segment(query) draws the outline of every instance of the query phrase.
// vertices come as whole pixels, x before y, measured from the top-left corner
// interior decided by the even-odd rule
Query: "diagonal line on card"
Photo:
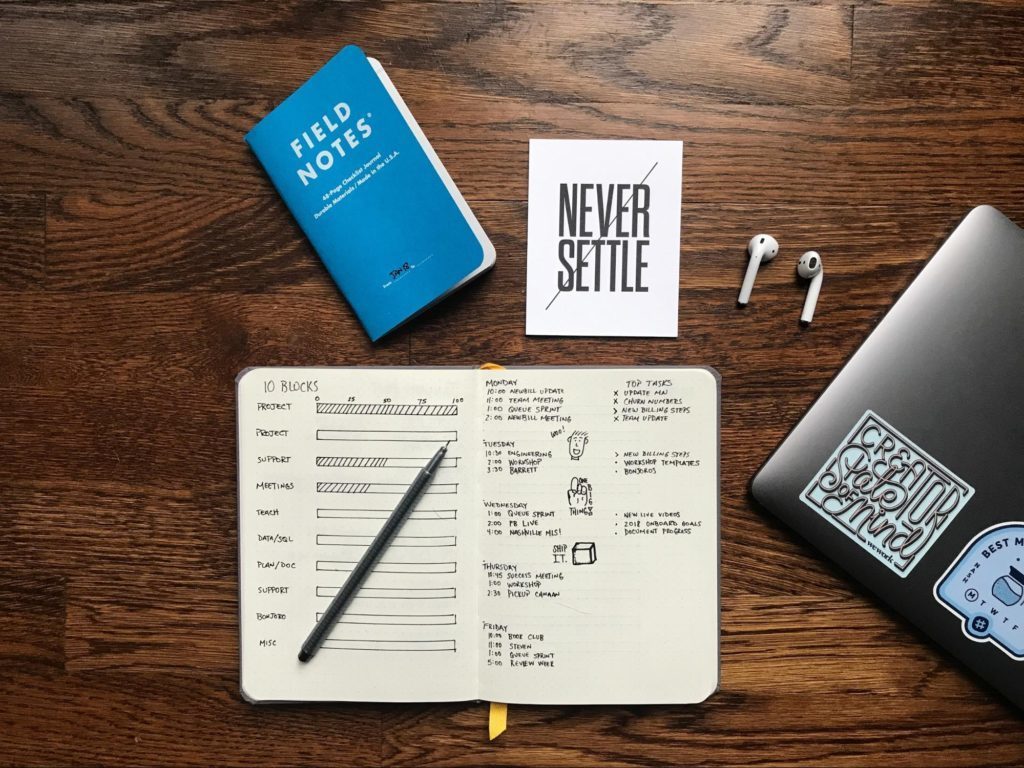
[[[590,250],[580,259],[579,264],[576,268],[577,270],[586,264],[587,258],[593,253],[597,246],[603,244],[605,237],[594,241]],[[643,178],[636,186],[643,185],[658,165],[657,160],[651,168]],[[617,223],[620,216],[621,211],[608,223],[608,230],[610,231],[612,226]],[[546,312],[558,297],[564,291],[558,291],[545,308]],[[630,204],[635,194],[635,190],[626,202],[626,207]],[[569,277],[572,278],[575,270],[569,272]]]

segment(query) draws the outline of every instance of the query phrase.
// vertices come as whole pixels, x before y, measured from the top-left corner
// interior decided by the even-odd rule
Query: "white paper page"
[[[486,522],[479,552],[481,697],[502,702],[549,704],[621,704],[701,702],[717,688],[719,663],[718,546],[718,391],[716,376],[705,368],[622,368],[618,369],[512,369],[483,375],[480,396],[483,410],[481,500]]]
[[[243,694],[254,700],[437,701],[477,697],[476,595],[471,565],[476,563],[477,525],[474,520],[477,470],[472,459],[478,442],[475,398],[476,372],[468,370],[395,369],[263,368],[247,371],[238,383],[240,609]],[[296,657],[304,640],[418,472],[439,447],[451,440],[443,466],[315,657],[303,665]]]
[[[533,335],[564,335],[677,337],[678,320],[681,195],[683,144],[677,141],[578,140],[530,140],[529,173],[528,252],[526,334]]]

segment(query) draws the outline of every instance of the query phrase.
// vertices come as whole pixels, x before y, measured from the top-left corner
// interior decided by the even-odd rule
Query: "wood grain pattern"
[[[448,81],[434,82],[420,73],[399,71],[392,76],[469,201],[524,201],[526,192],[527,142],[530,137],[637,137],[685,140],[684,202],[727,205],[772,201],[783,209],[831,203],[912,208],[937,202],[966,208],[982,200],[1005,206],[1014,202],[1024,161],[1019,149],[1020,115],[1009,105],[862,102],[850,107],[703,104],[681,97],[639,107],[633,102],[535,103],[513,96],[497,95]],[[275,102],[230,100],[78,99],[0,95],[0,126],[16,151],[0,165],[0,182],[9,192],[55,191],[87,200],[67,203],[69,214],[86,206],[127,205],[125,196],[189,195],[209,199],[212,194],[251,201],[254,213],[280,205],[268,181],[242,140],[245,132]]]
[[[25,560],[13,568],[7,565],[0,571],[0,603],[3,607],[4,617],[3,625],[5,640],[0,646],[0,663],[8,667],[24,668],[39,674],[61,669],[65,663],[64,650],[64,625],[66,602],[65,580],[39,563]]]
[[[562,100],[569,79],[576,100],[656,101],[674,93],[693,93],[707,100],[782,103],[820,103],[846,99],[849,81],[849,7],[841,5],[778,7],[771,6],[607,3],[585,3],[571,10],[557,4],[512,1],[484,3],[394,3],[356,2],[325,5],[297,2],[270,5],[229,2],[197,3],[187,9],[173,3],[76,5],[69,9],[38,3],[17,5],[5,14],[10,66],[0,75],[0,91],[59,94],[70,89],[82,95],[268,95],[283,98],[331,53],[341,38],[373,51],[385,64],[432,72],[496,90],[509,90],[532,101]],[[53,45],[70,33],[93,54],[89,65],[95,76],[85,83],[77,74],[79,48]],[[612,56],[608,30],[619,30]],[[720,67],[693,66],[710,58],[719,61]]]
[[[1019,714],[751,502],[748,479],[971,206],[990,202],[1024,223],[1024,114],[1019,85],[1024,67],[1024,13],[1014,0],[807,0],[803,2],[682,0],[386,2],[25,2],[0,3],[0,529],[0,765],[272,765],[460,766],[665,765],[1024,765],[1024,725]],[[691,707],[511,707],[509,732],[488,744],[485,704],[250,706],[238,694],[234,376],[249,365],[476,365],[485,360],[514,364],[708,364],[722,373],[722,689],[705,704]],[[245,132],[347,41],[380,58],[494,241],[500,256],[493,272],[379,345],[371,345],[243,142]],[[680,332],[676,341],[524,337],[527,153],[531,137],[660,138],[685,140]],[[761,271],[750,307],[734,307],[749,235],[767,229],[782,241],[782,256]],[[815,324],[802,330],[797,320],[804,289],[792,273],[795,257],[810,247],[822,251],[828,272]]]
[[[854,77],[853,95],[859,99],[1001,106],[1020,97],[1019,81],[1024,71],[1024,10],[1018,5],[992,5],[985,3],[970,2],[899,7],[868,7],[855,9],[856,42],[853,63]]]
[[[354,704],[343,709],[303,705],[285,708],[253,707],[239,698],[236,675],[217,675],[197,667],[186,673],[82,672],[37,672],[27,668],[0,675],[0,692],[5,702],[4,730],[0,740],[5,764],[23,766],[86,765],[133,766],[159,764],[207,768],[212,758],[217,764],[335,764],[341,759],[352,765],[377,765],[380,759],[380,709]]]
[[[231,198],[222,195],[140,194],[129,195],[70,195],[54,199],[49,214],[47,286],[56,289],[112,291],[127,290],[155,291],[246,292],[277,290],[307,281],[324,283],[326,272],[278,197]],[[89,250],[89,259],[82,260],[82,250]]]
[[[4,255],[0,263],[0,290],[9,289],[31,288],[42,280],[45,270],[45,196],[40,194],[14,195],[2,194],[0,198],[0,254]]]

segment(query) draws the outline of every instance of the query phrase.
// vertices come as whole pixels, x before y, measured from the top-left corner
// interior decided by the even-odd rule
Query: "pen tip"
[[[305,649],[301,649],[298,655],[299,662],[307,662],[311,658],[311,654]]]

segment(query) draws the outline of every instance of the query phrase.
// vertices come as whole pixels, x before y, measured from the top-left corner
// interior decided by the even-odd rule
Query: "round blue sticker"
[[[991,527],[978,535],[962,552],[936,584],[934,592],[937,600],[961,620],[964,633],[976,642],[990,642],[1015,660],[1024,660],[1024,522],[1010,522]]]

